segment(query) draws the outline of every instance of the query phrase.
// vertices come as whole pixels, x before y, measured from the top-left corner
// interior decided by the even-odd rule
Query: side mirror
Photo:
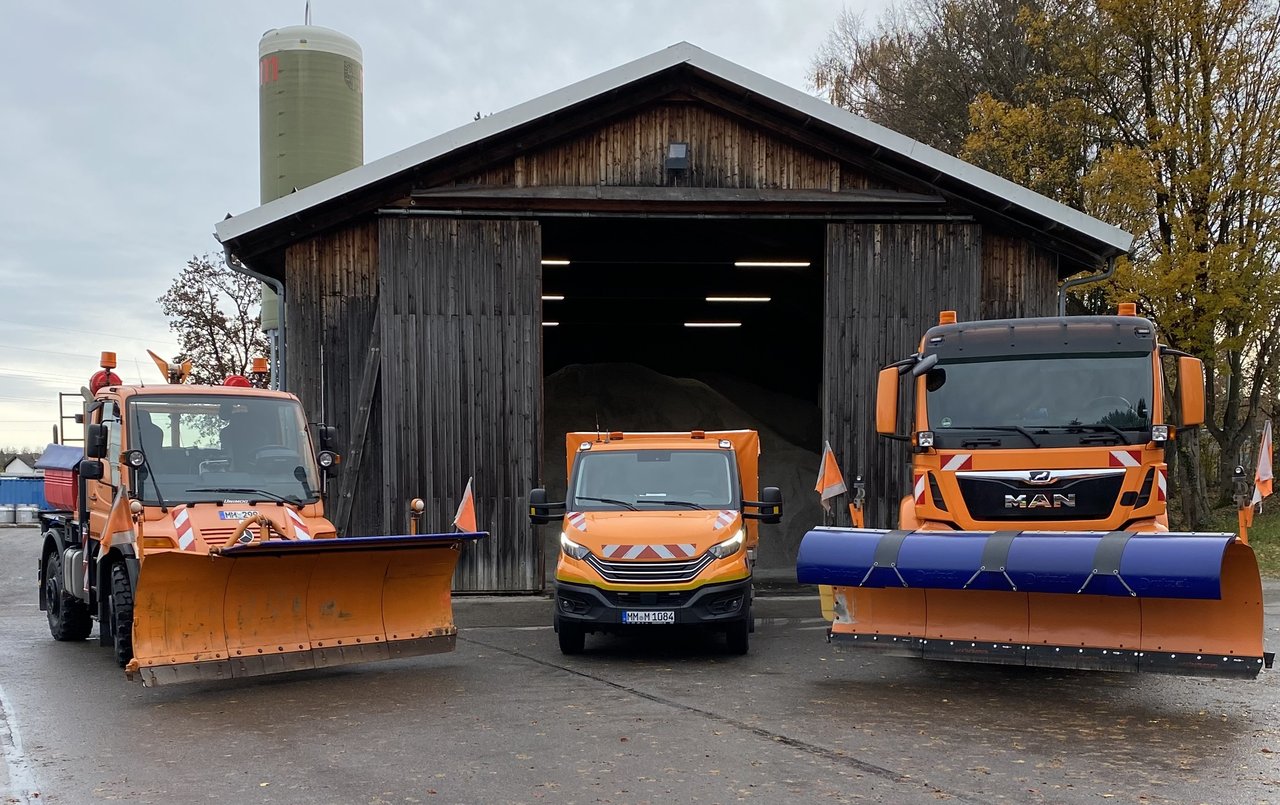
[[[78,469],[79,475],[82,479],[89,480],[100,480],[104,477],[103,466],[101,462],[95,459],[85,459],[80,462]]]
[[[1205,396],[1203,366],[1202,361],[1194,357],[1180,356],[1177,363],[1180,412],[1180,427],[1184,428],[1201,426],[1205,419]]]
[[[91,424],[87,426],[85,449],[85,457],[95,459],[107,457],[107,427],[103,424]]]
[[[316,459],[321,471],[329,475],[336,474],[341,461],[341,456],[330,450],[322,450],[317,455]]]
[[[337,437],[337,427],[318,423],[316,427],[317,437],[322,450],[329,450],[333,447]]]
[[[878,433],[885,436],[896,435],[897,431],[899,384],[899,373],[896,367],[888,367],[880,371],[878,375],[876,403],[876,428]]]
[[[546,490],[542,488],[534,488],[529,494],[529,516],[531,524],[538,525],[550,523],[561,519],[566,502],[548,502]]]
[[[766,524],[777,524],[781,522],[783,500],[781,490],[777,487],[764,487],[761,491],[759,501],[743,501],[744,510],[743,515],[744,519],[754,519]],[[758,508],[758,512],[745,512],[746,507]]]

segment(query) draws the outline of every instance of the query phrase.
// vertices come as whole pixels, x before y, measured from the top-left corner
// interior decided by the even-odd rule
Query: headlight
[[[708,552],[718,559],[723,559],[736,553],[742,548],[745,538],[745,529],[741,528],[734,536],[711,547]]]
[[[561,531],[560,538],[560,542],[562,550],[565,554],[575,559],[581,560],[589,554],[589,549],[569,539],[565,533]]]

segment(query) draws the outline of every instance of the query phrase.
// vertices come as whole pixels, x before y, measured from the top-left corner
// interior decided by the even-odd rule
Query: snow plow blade
[[[808,532],[801,543],[796,571],[800,583],[832,585],[835,589],[830,639],[900,655],[968,662],[1253,678],[1270,662],[1263,648],[1263,601],[1260,575],[1252,548],[1226,533],[919,532],[821,528]]]
[[[144,556],[135,593],[132,661],[125,667],[130,679],[139,674],[146,686],[195,681],[237,678],[452,651],[457,637],[451,607],[451,582],[463,541],[485,537],[484,533],[337,538],[301,541],[275,540],[236,546],[209,553],[170,551]]]

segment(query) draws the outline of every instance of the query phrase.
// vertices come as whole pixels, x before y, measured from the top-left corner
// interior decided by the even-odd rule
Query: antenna
[[[304,16],[305,25],[310,26],[311,24],[311,5],[310,0],[306,0]]]
[[[135,356],[135,367],[137,371],[138,375],[138,382],[140,387],[145,387],[143,380],[139,361]]]

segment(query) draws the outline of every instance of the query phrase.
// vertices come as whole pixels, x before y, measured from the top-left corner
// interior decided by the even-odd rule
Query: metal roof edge
[[[467,124],[219,222],[214,227],[218,241],[227,242],[368,185],[392,177],[445,154],[684,63],[823,122],[979,190],[985,191],[1106,245],[1120,253],[1128,253],[1134,239],[1132,234],[827,102],[683,41],[674,45]]]
[[[1127,254],[1132,244],[1134,235],[1082,212],[874,122],[704,50],[696,49],[696,55],[688,60],[691,65],[783,104],[967,184],[1007,199],[1016,205],[1041,215]]]
[[[220,242],[225,243],[352,191],[410,169],[454,150],[498,134],[687,61],[702,50],[686,42],[677,44],[456,128],[399,151],[347,171],[217,223],[214,234]]]

